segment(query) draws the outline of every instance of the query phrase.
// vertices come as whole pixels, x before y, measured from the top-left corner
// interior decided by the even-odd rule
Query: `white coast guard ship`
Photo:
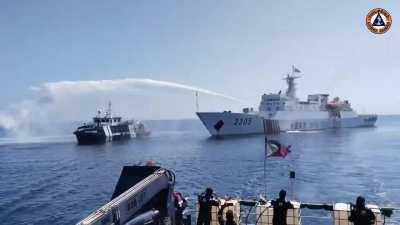
[[[352,109],[348,100],[341,101],[337,96],[330,102],[327,94],[314,94],[308,95],[307,101],[300,101],[296,96],[296,86],[295,79],[300,78],[297,74],[301,71],[293,66],[291,75],[287,74],[286,80],[288,87],[285,93],[267,94],[262,95],[258,111],[254,111],[253,108],[244,108],[242,113],[235,113],[230,111],[218,112],[196,112],[199,118],[212,136],[235,135],[243,134],[272,133],[292,131],[318,130],[323,129],[349,127],[370,127],[374,126],[377,119],[377,115],[359,115]]]

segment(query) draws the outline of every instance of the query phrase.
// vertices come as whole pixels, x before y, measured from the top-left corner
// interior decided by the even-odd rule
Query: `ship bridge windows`
[[[94,123],[100,123],[109,122],[109,118],[103,118],[105,117],[102,118],[96,117],[94,118],[93,119]]]
[[[110,118],[108,117],[94,117],[93,120],[93,122],[97,124],[102,123],[110,123],[112,122],[117,123],[121,122],[121,117]]]
[[[284,107],[284,102],[279,100],[279,99],[270,99],[266,101],[261,103],[262,106],[266,107],[267,111],[275,110],[279,110]]]

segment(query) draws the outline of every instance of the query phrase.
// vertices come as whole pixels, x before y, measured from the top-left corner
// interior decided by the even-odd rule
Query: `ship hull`
[[[73,133],[76,137],[79,145],[80,145],[103,144],[107,142],[112,141],[126,140],[131,138],[132,136],[133,135],[129,132],[112,132],[112,131],[111,127],[107,126],[103,126],[96,129],[85,130],[79,131],[78,130]]]
[[[291,131],[324,130],[322,129],[343,128],[366,127],[372,127],[376,124],[377,116],[375,115],[360,115],[352,117],[338,118],[322,118],[314,119],[305,117],[296,119],[293,119],[293,116],[288,116],[285,118],[277,118],[265,119],[261,116],[256,114],[224,112],[198,112],[197,115],[209,132],[211,136],[240,135],[268,133],[275,133]]]
[[[79,145],[83,145],[98,144],[102,144],[106,142],[106,136],[98,133],[92,133],[78,132],[74,132],[75,135],[77,139]]]
[[[251,114],[237,113],[225,112],[221,113],[215,112],[198,112],[197,115],[200,119],[206,128],[212,136],[236,135],[251,134],[259,134],[264,132],[263,124],[263,120],[260,116]]]

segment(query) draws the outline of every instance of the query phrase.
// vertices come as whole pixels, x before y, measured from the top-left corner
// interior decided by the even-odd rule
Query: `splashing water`
[[[7,136],[22,137],[30,136],[34,133],[38,133],[38,130],[50,130],[54,129],[53,123],[62,120],[67,120],[71,121],[86,120],[90,113],[95,112],[97,107],[105,104],[109,99],[116,103],[117,111],[122,112],[131,117],[132,113],[146,115],[157,114],[154,112],[175,110],[178,117],[182,114],[189,113],[193,114],[193,108],[182,107],[182,102],[189,101],[193,101],[193,92],[197,92],[205,95],[218,97],[219,101],[224,99],[232,103],[241,103],[242,101],[236,98],[216,92],[192,86],[166,81],[147,79],[117,79],[115,80],[99,80],[48,82],[36,87],[29,87],[35,94],[33,98],[10,106],[0,111],[0,128],[7,131]],[[169,98],[164,96],[173,95]],[[182,98],[178,96],[187,96]]]

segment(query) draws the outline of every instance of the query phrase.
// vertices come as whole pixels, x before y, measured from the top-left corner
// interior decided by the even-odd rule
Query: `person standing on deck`
[[[281,190],[279,193],[279,198],[271,201],[271,205],[273,206],[273,225],[287,225],[287,219],[286,221],[287,214],[287,210],[293,208],[293,205],[288,201],[286,201],[286,192],[285,190]]]
[[[226,220],[225,225],[237,225],[237,224],[234,219],[234,214],[232,210],[227,210],[226,215]]]
[[[213,196],[213,189],[211,188],[206,188],[205,193],[202,194],[198,196],[199,211],[197,221],[197,225],[210,225],[212,216],[211,214],[212,210],[212,206],[217,206],[219,205],[219,201]]]
[[[354,208],[352,207],[350,216],[348,219],[356,225],[371,225],[375,224],[375,216],[371,209],[366,208],[365,204],[365,200],[362,196],[358,196],[356,200],[356,204]]]

